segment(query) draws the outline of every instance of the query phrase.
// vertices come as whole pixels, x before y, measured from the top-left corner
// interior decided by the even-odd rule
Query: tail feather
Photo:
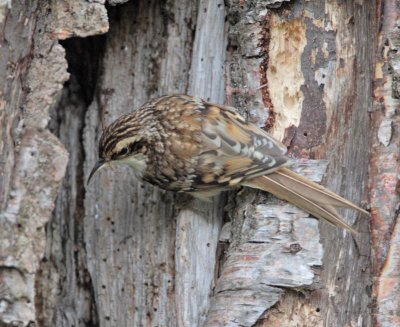
[[[337,207],[351,208],[364,214],[369,216],[369,212],[359,207],[353,203],[345,199],[337,194],[318,184],[309,180],[302,176],[294,172],[287,168],[282,168],[276,172],[279,176],[283,176],[286,181],[283,183],[291,182],[293,187],[296,187],[297,184],[300,189],[302,185],[310,192],[310,196],[316,196],[315,200],[322,204],[330,204]],[[326,196],[320,197],[321,192]]]
[[[301,176],[286,168],[282,168],[272,173],[246,181],[243,184],[250,187],[264,190],[303,209],[317,218],[324,219],[334,225],[339,226],[348,230],[355,234],[357,233],[353,228],[344,221],[335,208],[340,207],[350,208],[369,215],[369,213],[347,200],[319,185]]]

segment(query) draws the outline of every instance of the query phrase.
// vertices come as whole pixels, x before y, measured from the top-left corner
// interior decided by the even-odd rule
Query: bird
[[[149,101],[133,112],[121,116],[104,129],[99,141],[98,160],[89,174],[88,184],[96,172],[110,164],[125,164],[131,166],[138,178],[166,190],[190,194],[195,197],[205,200],[224,191],[240,187],[248,187],[265,191],[302,209],[316,218],[323,219],[334,225],[341,227],[355,234],[357,233],[342,217],[336,209],[340,207],[350,208],[369,216],[367,211],[320,185],[294,172],[287,167],[291,161],[287,154],[286,146],[259,127],[249,122],[232,107],[210,103],[197,97],[183,94],[173,94],[159,97]]]

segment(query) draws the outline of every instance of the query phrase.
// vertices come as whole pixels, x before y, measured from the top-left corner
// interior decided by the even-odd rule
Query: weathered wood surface
[[[177,218],[175,253],[176,271],[175,281],[177,304],[177,316],[176,325],[181,326],[203,326],[209,310],[210,295],[214,286],[214,281],[217,257],[217,246],[222,225],[224,202],[218,197],[214,197],[211,203],[206,203],[199,201],[194,201],[191,206],[180,211]],[[225,32],[225,8],[222,1],[208,0],[201,0],[198,5],[198,9],[195,36],[192,53],[188,94],[196,95],[215,103],[223,103],[225,94],[224,67],[227,39]],[[209,46],[209,36],[213,35],[213,47]]]
[[[70,235],[65,242],[67,253],[74,251],[70,246],[79,248],[78,262],[72,262],[66,257],[68,264],[64,276],[76,276],[67,280],[66,287],[59,303],[57,324],[79,324],[79,319],[84,312],[86,321],[107,326],[147,326],[200,325],[205,318],[214,275],[215,255],[222,215],[216,200],[214,208],[208,209],[189,204],[179,213],[173,206],[174,196],[137,181],[129,169],[104,172],[86,190],[84,204],[80,198],[75,209],[67,204],[85,191],[80,186],[96,159],[98,139],[102,123],[108,124],[120,114],[134,110],[151,97],[167,93],[184,92],[201,95],[213,101],[222,102],[224,97],[223,61],[225,52],[224,19],[224,6],[206,2],[186,4],[180,1],[166,3],[141,1],[113,8],[109,10],[110,31],[105,38],[84,42],[72,40],[65,43],[73,77],[68,90],[69,98],[59,104],[59,121],[65,122],[65,126],[74,125],[68,116],[75,111],[77,118],[86,115],[86,125],[83,136],[85,150],[76,146],[77,140],[70,135],[60,134],[62,138],[81,163],[72,168],[63,191],[53,226],[61,235],[63,226],[68,221]],[[82,73],[79,58],[84,57],[89,61],[96,60],[96,51],[102,58],[99,68],[92,64]],[[213,52],[204,47],[204,37],[212,33],[219,41]],[[95,296],[84,304],[83,299],[88,297],[87,290],[79,286],[84,281],[90,285],[89,291]],[[62,318],[62,308],[69,304],[75,309]],[[78,193],[69,193],[72,184],[78,187]],[[82,176],[82,161],[85,157],[85,177]],[[202,10],[196,25],[197,10]],[[90,308],[96,303],[96,311],[91,313]],[[82,136],[82,124],[76,131]],[[57,225],[57,217],[66,222]],[[72,298],[78,290],[81,296]],[[91,101],[87,114],[85,107]],[[63,124],[56,129],[63,131]],[[56,238],[51,242],[60,243]],[[61,256],[56,252],[53,257]]]
[[[224,1],[202,0],[134,1],[112,0],[107,10],[103,1],[31,1],[28,7],[13,0],[10,12],[0,8],[0,24],[4,25],[0,42],[0,166],[0,325],[12,321],[26,327],[33,320],[40,326],[200,326],[206,321],[206,326],[372,326],[373,319],[378,326],[394,326],[398,321],[398,226],[396,222],[398,154],[397,25],[398,9],[393,1],[310,1],[238,0]],[[173,92],[185,92],[237,107],[250,120],[284,140],[293,156],[319,160],[302,169],[319,181],[328,163],[325,183],[332,189],[357,203],[366,200],[367,172],[369,168],[372,217],[373,270],[371,264],[367,219],[345,212],[346,220],[355,222],[360,234],[353,240],[349,234],[308,217],[300,210],[257,191],[247,190],[229,193],[227,207],[224,199],[214,199],[209,207],[139,183],[128,169],[103,170],[87,189],[83,183],[96,158],[96,146],[103,122],[107,124],[119,115],[137,108],[150,97]],[[54,198],[65,172],[54,210]],[[378,16],[383,27],[377,35]],[[372,162],[370,168],[368,152],[372,147]],[[49,107],[54,107],[49,125]],[[103,36],[80,38],[106,32]],[[379,46],[375,65],[376,39]],[[220,235],[222,220],[226,223]]]

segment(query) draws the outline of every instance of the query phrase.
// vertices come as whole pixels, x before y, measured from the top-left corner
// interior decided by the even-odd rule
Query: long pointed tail
[[[254,188],[260,189],[268,192],[299,207],[317,218],[324,219],[333,224],[346,229],[356,234],[355,230],[343,220],[334,207],[340,207],[351,208],[369,216],[369,213],[347,200],[319,185],[301,176],[286,168],[282,168],[270,174],[252,179],[244,182],[243,185]]]

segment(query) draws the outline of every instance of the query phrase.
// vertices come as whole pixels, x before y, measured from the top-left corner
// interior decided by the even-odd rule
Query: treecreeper
[[[356,232],[339,214],[335,208],[340,207],[353,209],[369,216],[368,212],[331,191],[297,174],[286,167],[291,161],[286,155],[287,149],[283,144],[255,125],[248,122],[232,108],[209,103],[199,98],[186,95],[170,95],[151,100],[134,112],[121,116],[103,131],[99,145],[99,158],[88,178],[88,184],[95,172],[111,163],[126,164],[132,167],[139,178],[163,189],[178,192],[184,192],[200,198],[208,198],[226,190],[242,186],[264,190],[299,207],[317,218],[324,219],[334,225]]]

